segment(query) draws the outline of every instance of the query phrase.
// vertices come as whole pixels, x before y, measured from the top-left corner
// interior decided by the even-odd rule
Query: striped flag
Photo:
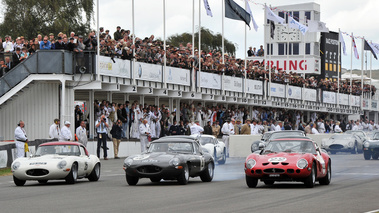
[[[356,45],[353,34],[351,37],[352,37],[352,43],[354,51],[354,55],[356,59],[359,59],[359,56]]]

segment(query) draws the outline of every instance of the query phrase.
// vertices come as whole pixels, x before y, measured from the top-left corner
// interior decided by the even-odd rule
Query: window
[[[266,53],[268,55],[273,55],[271,54],[273,50],[273,44],[267,44]],[[271,49],[270,47],[271,45]]]
[[[311,12],[309,11],[305,11],[305,16],[306,20],[311,20]]]
[[[291,44],[293,45],[293,51],[292,55],[299,55],[299,43],[295,43]]]
[[[305,45],[306,45],[305,49],[305,53],[306,55],[310,55],[310,50],[311,52],[310,48],[311,50],[310,45],[310,43],[306,43]]]
[[[300,18],[299,11],[294,11],[293,14],[293,18],[297,21],[299,22],[299,16]]]
[[[282,18],[283,18],[284,20],[285,16],[284,12],[279,12],[278,15]]]
[[[278,46],[278,55],[286,55],[287,53],[287,47],[286,49],[287,44],[285,43],[279,43]]]
[[[84,156],[85,154],[86,156],[86,153],[83,147],[80,147],[80,155]]]

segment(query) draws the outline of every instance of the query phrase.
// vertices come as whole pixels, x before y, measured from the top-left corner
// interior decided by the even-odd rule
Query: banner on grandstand
[[[342,93],[338,94],[339,100],[339,104],[342,105],[349,105],[349,95],[347,94],[340,94]]]
[[[336,104],[336,93],[327,91],[323,91],[322,94],[323,95],[322,98],[323,103]]]
[[[238,77],[224,76],[223,75],[223,80],[224,88],[226,91],[241,92],[243,91],[243,84],[242,80],[244,79]]]
[[[189,70],[172,67],[167,66],[166,69],[166,83],[183,85],[188,86],[190,86],[190,72]]]
[[[99,56],[99,71],[101,75],[112,76],[116,77],[131,78],[131,74],[130,69],[131,71],[130,61],[128,60],[124,60],[116,58],[114,58],[114,63],[111,58],[112,57],[100,56]]]
[[[363,99],[362,105],[362,109],[369,109],[369,105],[370,103],[369,99]]]
[[[163,70],[163,69],[162,65],[150,64],[146,63],[136,62],[135,65],[135,78],[139,80],[144,80],[156,82],[162,82]]]
[[[203,72],[199,73],[198,73],[197,77],[198,81],[197,79],[198,86],[205,88],[216,89],[221,89],[221,75],[209,73]],[[200,74],[200,78],[199,76]]]
[[[263,81],[260,81],[247,79],[246,82],[246,93],[251,94],[263,95]]]
[[[302,98],[302,88],[300,87],[292,86],[288,86],[287,93],[287,97],[291,99],[296,99],[301,100]]]
[[[274,67],[274,66],[278,69],[280,69],[288,72],[293,71],[291,72],[310,74],[320,74],[320,58],[318,57],[314,57],[306,56],[306,58],[303,57],[305,56],[290,56],[289,59],[285,56],[271,56],[271,59],[267,59],[268,62],[267,62],[269,66]]]
[[[350,95],[350,105],[353,106],[360,106],[360,96],[358,96]]]
[[[371,110],[377,110],[378,108],[378,102],[374,100],[371,100]]]
[[[304,99],[305,101],[309,101],[316,102],[317,100],[317,91],[314,89],[310,89],[304,88]]]
[[[285,98],[285,85],[281,84],[273,83],[271,83],[270,90],[270,95],[276,97]]]

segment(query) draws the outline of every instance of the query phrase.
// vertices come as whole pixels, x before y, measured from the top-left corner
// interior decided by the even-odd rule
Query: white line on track
[[[367,213],[378,213],[379,211],[379,209],[371,211],[368,212],[364,212]]]
[[[340,172],[342,173],[336,173],[334,174],[341,175],[358,175],[363,176],[361,175],[366,176],[379,176],[379,173],[344,173]]]

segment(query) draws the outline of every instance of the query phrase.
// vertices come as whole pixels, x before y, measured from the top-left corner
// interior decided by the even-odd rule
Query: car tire
[[[372,155],[372,159],[377,160],[378,160],[379,157],[379,153],[373,153]]]
[[[13,179],[16,186],[23,186],[26,182],[26,180],[21,180],[17,178],[14,176],[13,175]]]
[[[38,180],[38,183],[43,184],[45,184],[49,181],[47,180]]]
[[[355,142],[352,152],[351,150],[351,154],[357,154],[358,152],[358,148],[356,143]]]
[[[184,165],[183,167],[183,171],[182,174],[179,175],[178,179],[177,179],[179,184],[182,185],[186,185],[188,183],[189,179],[189,170],[188,165]]]
[[[139,179],[139,177],[127,175],[126,173],[126,181],[128,184],[129,185],[134,186],[138,183]]]
[[[222,165],[225,164],[226,160],[226,149],[224,149],[223,153],[222,158],[219,162],[218,160],[218,164]]]
[[[316,168],[317,170],[315,163],[313,163],[312,166],[311,170],[311,174],[305,179],[304,183],[307,188],[313,188],[315,184],[316,180],[316,173],[317,175],[316,170],[317,172]]]
[[[272,185],[276,182],[275,181],[269,180],[265,180],[264,183],[266,185]]]
[[[100,177],[100,173],[101,169],[100,163],[97,163],[88,177],[88,180],[91,181],[98,181]]]
[[[66,183],[71,184],[75,184],[75,183],[77,180],[78,172],[78,168],[76,163],[74,163],[71,168],[70,173],[66,176],[65,181],[66,179]]]
[[[161,180],[161,178],[152,177],[151,179],[150,177],[151,182],[155,183],[159,183]]]
[[[329,185],[331,181],[332,174],[331,165],[330,158],[329,161],[327,171],[327,173],[325,177],[319,180],[319,183],[322,185]]]
[[[370,160],[371,159],[371,155],[372,155],[371,151],[367,150],[365,150],[363,154],[364,155],[364,159],[366,160]]]
[[[211,182],[213,178],[214,174],[214,164],[213,162],[209,162],[207,166],[200,176],[201,180],[204,182]]]
[[[256,178],[251,177],[246,175],[245,177],[247,186],[250,188],[256,188],[256,187],[258,183],[258,179]]]

